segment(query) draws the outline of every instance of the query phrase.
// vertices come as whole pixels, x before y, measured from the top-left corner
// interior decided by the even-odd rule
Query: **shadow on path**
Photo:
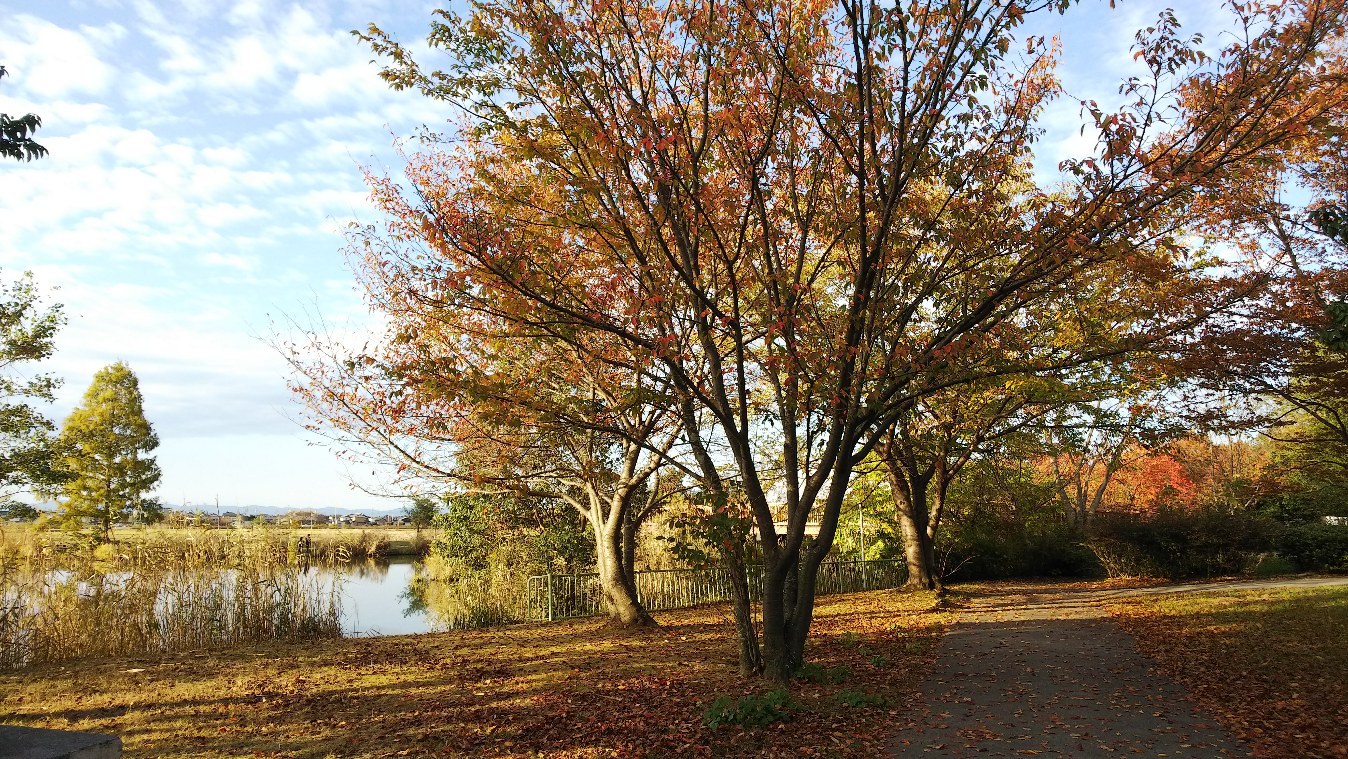
[[[922,691],[927,712],[917,716],[913,730],[901,733],[892,757],[1011,757],[1036,756],[1104,757],[1113,756],[1183,757],[1250,756],[1250,751],[1208,715],[1199,711],[1172,680],[1151,668],[1131,637],[1121,631],[1102,606],[1112,598],[1149,594],[1348,583],[1347,577],[1169,586],[1121,590],[1079,590],[1040,585],[1007,585],[973,602],[943,639],[936,665]]]

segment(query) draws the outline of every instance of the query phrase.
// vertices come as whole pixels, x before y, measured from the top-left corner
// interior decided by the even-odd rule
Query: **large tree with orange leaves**
[[[1343,84],[1316,74],[1322,44],[1342,30],[1342,3],[1313,0],[1239,9],[1247,34],[1214,60],[1201,56],[1166,17],[1138,40],[1138,54],[1152,74],[1124,84],[1128,102],[1114,114],[1085,102],[1086,126],[1100,136],[1094,154],[1064,164],[1051,185],[1033,180],[1032,150],[1042,105],[1057,94],[1048,45],[1019,35],[1027,14],[1071,11],[1071,0],[911,3],[665,0],[543,2],[478,0],[463,16],[441,12],[429,41],[451,54],[441,68],[425,66],[374,27],[364,37],[385,60],[388,81],[455,105],[466,122],[452,142],[431,143],[409,172],[409,202],[385,206],[400,219],[399,231],[372,245],[363,269],[416,271],[425,288],[406,297],[432,299],[458,319],[497,319],[512,337],[566,347],[579,364],[611,367],[650,404],[680,420],[684,462],[717,513],[747,513],[765,566],[760,615],[741,614],[742,665],[785,683],[804,658],[819,566],[829,551],[853,470],[922,397],[1004,376],[1062,372],[1142,350],[1170,350],[1197,326],[1254,292],[1270,275],[1259,257],[1214,259],[1188,238],[1199,198],[1260,190],[1244,183],[1295,141],[1312,139],[1321,114],[1344,104]],[[1074,307],[1110,291],[1098,283],[1144,283],[1149,294],[1124,314]],[[806,540],[805,524],[820,521],[818,538]]]

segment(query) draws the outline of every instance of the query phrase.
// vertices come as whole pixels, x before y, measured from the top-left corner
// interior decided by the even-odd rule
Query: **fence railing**
[[[636,575],[637,597],[649,612],[687,607],[731,599],[731,586],[728,571],[719,569],[640,570]],[[604,600],[597,574],[584,574],[529,576],[526,589],[525,621],[540,621],[597,615],[604,612]],[[906,564],[901,560],[853,561],[824,562],[820,567],[817,579],[817,594],[821,595],[898,587],[906,580]],[[761,565],[746,568],[751,594],[757,600],[761,595],[763,572]]]

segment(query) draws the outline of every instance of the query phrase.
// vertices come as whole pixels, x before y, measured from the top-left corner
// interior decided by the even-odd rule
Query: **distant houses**
[[[410,526],[410,520],[404,515],[381,514],[373,517],[364,513],[332,515],[308,509],[293,511],[278,515],[241,513],[230,510],[220,513],[211,513],[195,511],[170,510],[165,513],[165,523],[174,526],[246,529],[253,527],[274,527],[296,529],[322,527],[335,527],[352,528]]]

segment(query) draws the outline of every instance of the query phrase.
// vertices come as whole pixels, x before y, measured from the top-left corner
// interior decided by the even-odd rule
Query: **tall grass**
[[[336,583],[279,563],[262,552],[221,567],[206,546],[186,553],[165,554],[146,549],[130,553],[102,550],[79,557],[63,556],[60,566],[39,556],[22,566],[7,557],[0,565],[0,667],[10,668],[91,656],[135,654],[231,645],[267,639],[303,639],[340,636],[340,597]]]
[[[65,563],[81,560],[92,551],[98,551],[100,558],[124,565],[203,564],[230,565],[238,563],[303,564],[338,565],[401,555],[423,556],[431,541],[408,528],[307,528],[249,527],[245,529],[159,526],[117,529],[112,544],[97,546],[90,535],[37,528],[32,525],[19,524],[0,527],[0,563]]]

